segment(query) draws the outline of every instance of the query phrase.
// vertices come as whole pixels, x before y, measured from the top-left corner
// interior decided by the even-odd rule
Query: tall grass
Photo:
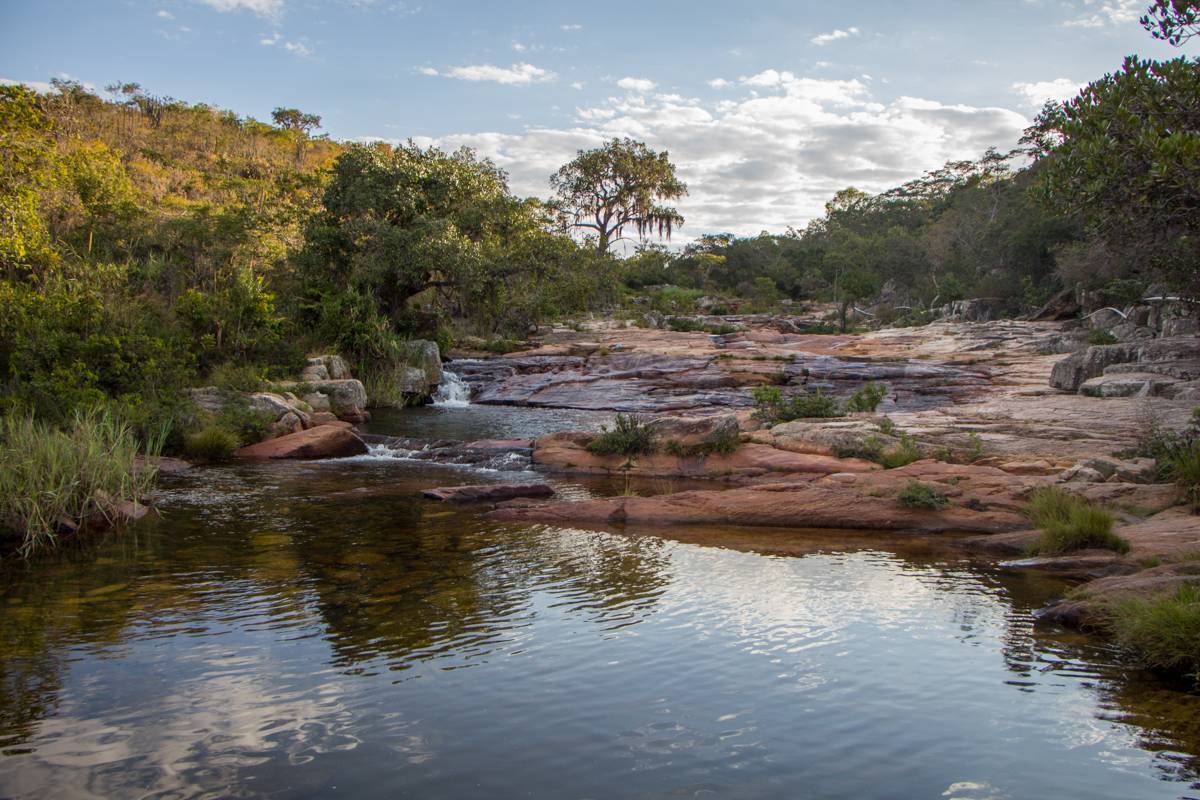
[[[1108,623],[1116,640],[1136,655],[1145,665],[1155,668],[1189,672],[1200,677],[1200,586],[1182,585],[1175,591],[1144,598],[1132,598],[1114,603],[1108,610]]]
[[[657,449],[657,435],[649,420],[636,414],[617,414],[612,431],[606,429],[587,444],[586,449],[595,455],[620,455],[628,457],[653,454]]]
[[[1130,548],[1129,542],[1113,532],[1114,518],[1108,511],[1091,501],[1058,488],[1048,486],[1037,488],[1030,496],[1024,511],[1033,524],[1043,532],[1041,538],[1031,549],[1032,554],[1055,555],[1090,548],[1107,549],[1126,554]]]
[[[9,415],[0,420],[0,525],[19,537],[18,553],[25,557],[56,542],[60,529],[99,518],[111,521],[118,505],[124,501],[141,501],[152,486],[157,473],[153,467],[136,463],[140,451],[157,456],[164,438],[160,435],[144,449],[130,427],[106,409],[77,412],[67,429],[58,429],[36,421],[28,416]]]

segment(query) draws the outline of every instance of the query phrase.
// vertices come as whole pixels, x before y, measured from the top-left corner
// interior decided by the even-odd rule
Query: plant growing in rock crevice
[[[934,486],[915,480],[910,480],[897,496],[898,501],[904,506],[908,508],[934,510],[940,510],[949,505],[949,498]]]
[[[657,435],[649,420],[635,414],[617,414],[612,430],[604,430],[586,445],[586,450],[595,455],[619,455],[630,457],[641,455],[650,455],[657,450]]]
[[[1057,555],[1090,548],[1108,549],[1123,554],[1130,550],[1129,542],[1113,531],[1114,519],[1112,514],[1094,502],[1056,487],[1037,488],[1030,496],[1024,510],[1033,525],[1042,531],[1042,537],[1029,549],[1032,555]]]
[[[1145,665],[1152,668],[1190,673],[1194,679],[1200,680],[1200,587],[1184,584],[1175,590],[1145,598],[1130,598],[1107,605],[1103,611],[1107,626],[1118,643],[1127,649]]]

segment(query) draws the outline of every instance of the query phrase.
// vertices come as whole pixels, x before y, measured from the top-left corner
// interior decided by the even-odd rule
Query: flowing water
[[[1200,751],[1200,698],[1123,665],[1097,640],[1033,627],[1031,611],[1064,588],[1052,580],[1003,573],[939,547],[870,535],[789,532],[785,557],[777,530],[679,530],[671,537],[495,523],[479,510],[442,506],[419,498],[421,487],[514,477],[369,457],[336,461],[227,466],[164,479],[162,518],[29,565],[0,565],[0,797],[75,797],[622,798],[1174,798],[1199,796],[1195,757]],[[605,481],[557,483],[568,497],[620,491]],[[518,423],[504,411],[491,422],[525,433],[555,422],[534,414]],[[482,418],[454,423],[468,431]]]

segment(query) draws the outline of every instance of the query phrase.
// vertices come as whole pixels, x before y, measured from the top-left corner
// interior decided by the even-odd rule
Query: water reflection
[[[758,530],[679,530],[677,538],[495,524],[474,511],[426,503],[415,492],[432,481],[430,466],[326,463],[220,469],[168,485],[163,519],[73,553],[27,566],[4,564],[0,632],[0,796],[35,797],[306,795],[462,797],[468,796],[637,797],[687,795],[855,797],[1186,797],[1200,747],[1200,700],[1122,666],[1102,644],[1075,635],[1034,630],[1028,613],[1062,588],[1052,580],[994,572],[932,547],[883,537]],[[442,470],[435,482],[479,480]]]

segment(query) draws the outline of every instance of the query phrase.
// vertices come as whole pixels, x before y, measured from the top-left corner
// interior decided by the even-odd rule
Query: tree
[[[1156,0],[1139,20],[1142,25],[1154,38],[1165,41],[1174,46],[1178,46],[1200,33],[1200,3],[1195,0]]]
[[[311,131],[321,127],[321,119],[319,115],[305,113],[295,108],[276,107],[272,113],[272,118],[277,126],[291,133],[295,138],[295,157],[297,165],[302,162],[305,143]]]
[[[557,195],[556,203],[567,227],[587,231],[589,237],[595,237],[597,254],[605,254],[613,243],[622,239],[624,230],[631,225],[641,237],[654,232],[661,238],[670,238],[673,229],[683,224],[683,218],[675,208],[660,203],[684,197],[688,187],[678,179],[666,151],[656,152],[635,139],[614,139],[602,146],[588,151],[579,151],[576,157],[551,177],[551,185]]]
[[[1078,215],[1091,234],[1124,259],[1131,274],[1166,280],[1184,290],[1200,290],[1200,110],[1200,60],[1183,57],[1165,62],[1145,61],[1128,56],[1121,70],[1093,82],[1074,99],[1057,109],[1050,109],[1038,119],[1039,137],[1059,143],[1039,160],[1039,194],[1052,208],[1065,216]]]

